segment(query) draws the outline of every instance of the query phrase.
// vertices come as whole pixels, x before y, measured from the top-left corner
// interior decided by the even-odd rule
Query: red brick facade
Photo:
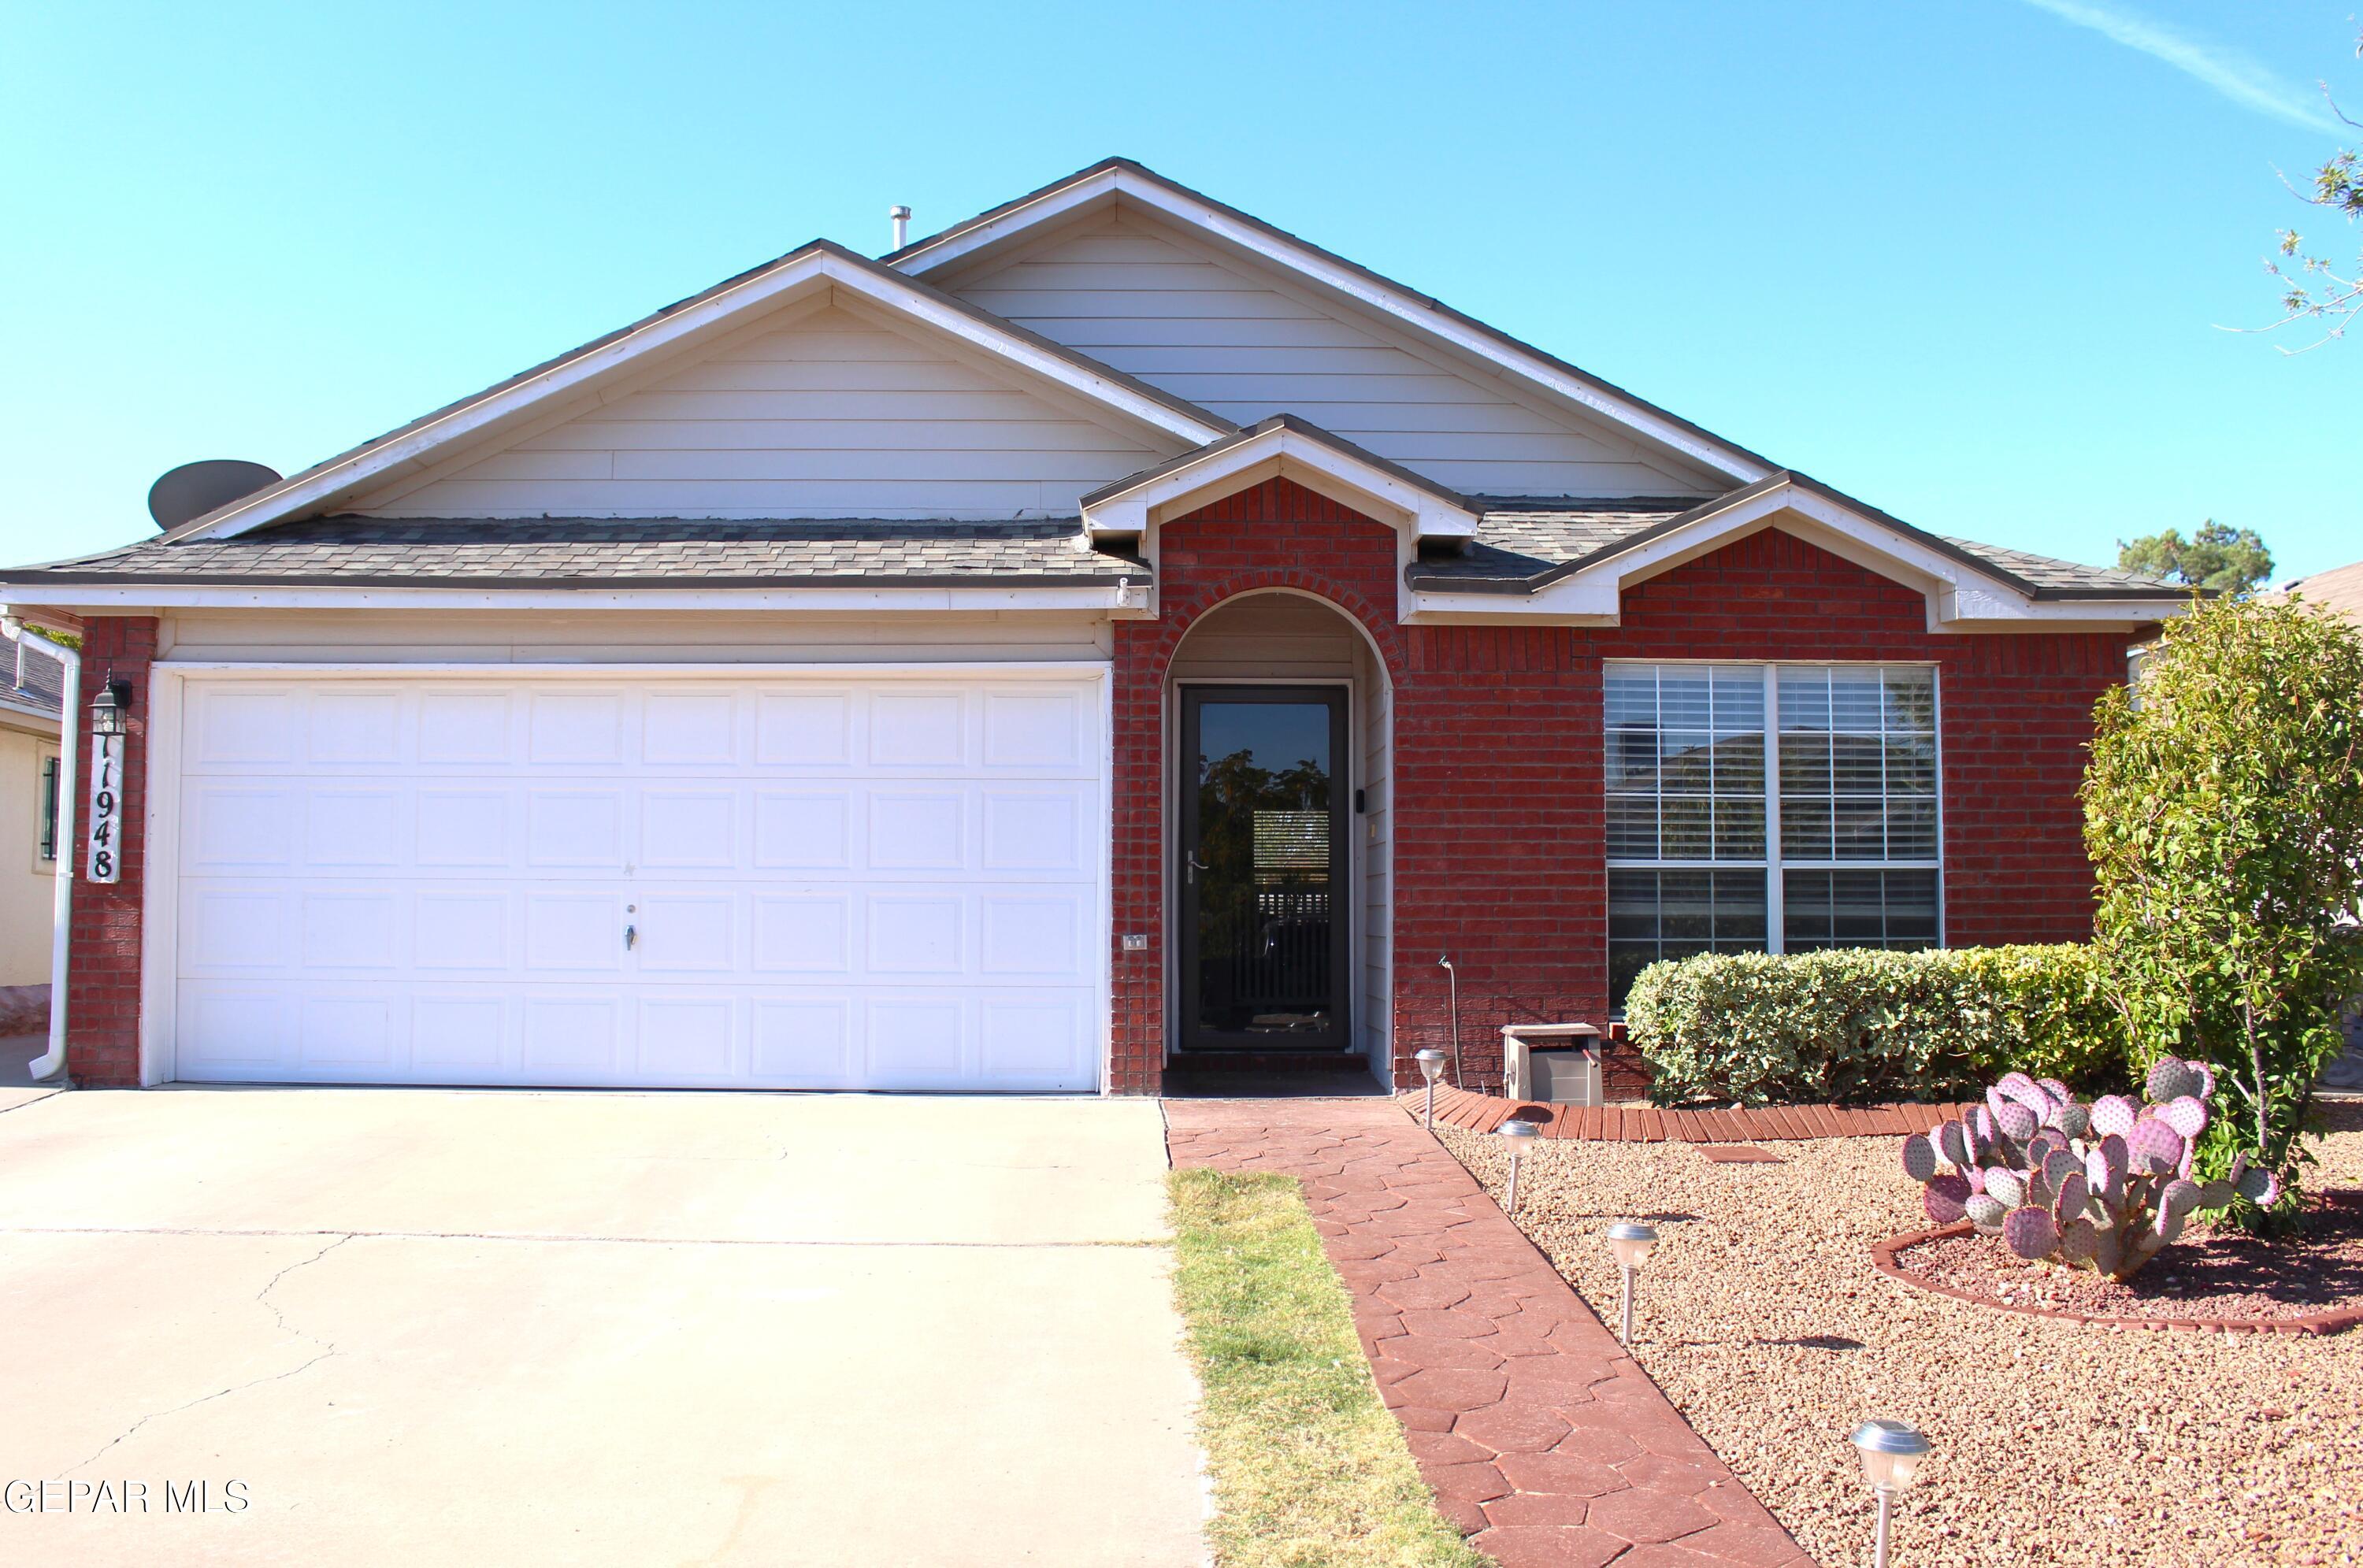
[[[1940,668],[1947,939],[1957,945],[2088,936],[2091,901],[2076,794],[2094,700],[2124,673],[2124,634],[1932,635],[1923,595],[1786,534],[1762,531],[1630,590],[1618,628],[1402,627],[1395,619],[1396,542],[1393,531],[1284,480],[1271,480],[1162,527],[1159,619],[1115,628],[1115,930],[1150,935],[1147,953],[1115,953],[1112,1081],[1118,1092],[1155,1092],[1166,1033],[1162,744],[1166,671],[1182,635],[1205,612],[1240,592],[1282,586],[1319,594],[1361,623],[1394,681],[1392,778],[1395,1082],[1409,1086],[1411,1051],[1448,1043],[1447,984],[1437,956],[1449,953],[1459,972],[1463,1053],[1472,1087],[1498,1085],[1500,1026],[1513,1021],[1607,1021],[1602,661],[1617,657],[1930,661]]]
[[[2124,673],[2124,634],[1931,635],[1923,595],[1784,533],[1759,532],[1627,591],[1619,628],[1403,627],[1395,618],[1400,569],[1395,531],[1291,482],[1275,479],[1161,527],[1158,619],[1115,624],[1111,1085],[1119,1093],[1155,1093],[1162,1083],[1166,1020],[1165,720],[1169,666],[1184,634],[1206,613],[1240,593],[1283,587],[1319,596],[1360,624],[1393,683],[1391,778],[1394,1080],[1409,1085],[1412,1051],[1448,1042],[1444,953],[1458,967],[1467,1088],[1498,1086],[1502,1024],[1607,1018],[1602,662],[1615,657],[1928,661],[1940,668],[1947,937],[1957,945],[2088,936],[2091,904],[2077,797],[2093,701]],[[69,1066],[79,1083],[137,1083],[149,678],[158,623],[127,616],[90,622],[80,705],[109,673],[132,684],[120,883],[76,889]],[[1147,951],[1122,951],[1126,933],[1147,933]]]
[[[73,911],[68,1011],[68,1071],[77,1086],[133,1086],[140,1080],[139,1055],[149,717],[151,711],[150,672],[157,646],[158,621],[148,617],[92,618],[85,625],[80,690],[66,696],[85,715],[91,698],[111,679],[130,684],[130,713],[124,754],[119,881],[110,885],[80,879],[88,863],[90,743],[85,732],[79,753]]]

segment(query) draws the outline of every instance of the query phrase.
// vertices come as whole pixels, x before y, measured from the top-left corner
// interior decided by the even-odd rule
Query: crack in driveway
[[[91,1464],[151,1422],[261,1386],[292,1378],[339,1353],[335,1345],[290,1323],[280,1308],[268,1299],[272,1290],[290,1275],[313,1264],[356,1237],[357,1232],[342,1232],[314,1254],[289,1264],[273,1274],[255,1294],[253,1300],[270,1310],[278,1330],[321,1347],[320,1352],[292,1368],[219,1389],[177,1406],[143,1415],[86,1458],[72,1466],[53,1479],[63,1480]]]
[[[904,1239],[869,1237],[784,1238],[637,1235],[560,1232],[515,1232],[344,1229],[219,1228],[194,1226],[51,1226],[0,1225],[0,1235],[143,1235],[251,1237],[337,1236],[341,1241],[361,1239],[680,1246],[1012,1250],[1044,1250],[1119,1248],[1169,1244],[1170,1236],[1161,1233],[1145,1236],[1000,1241]]]

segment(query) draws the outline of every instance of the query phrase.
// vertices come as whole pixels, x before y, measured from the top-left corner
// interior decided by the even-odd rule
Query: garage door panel
[[[868,796],[867,867],[875,869],[958,871],[966,866],[967,823],[966,794],[960,789],[877,790]]]
[[[624,932],[631,922],[624,914],[625,899],[618,893],[560,891],[534,889],[524,893],[524,966],[528,974],[538,977],[561,973],[590,975],[620,972],[627,954]]]
[[[332,767],[390,766],[401,762],[405,747],[405,725],[408,703],[398,690],[327,690],[310,692],[305,731],[306,758],[313,765]]]
[[[736,1061],[735,1004],[731,999],[702,996],[641,998],[637,1014],[638,1079],[671,1083],[727,1083],[745,1076]]]
[[[300,897],[300,963],[306,973],[370,970],[390,973],[400,969],[409,947],[405,905],[408,900],[391,890],[309,890]]]
[[[849,998],[757,996],[750,1002],[752,1027],[750,1077],[756,1085],[767,1087],[842,1088],[863,1087],[864,1080],[856,1068],[852,1047],[853,1004]]]
[[[660,870],[695,868],[727,871],[745,859],[740,833],[740,791],[733,788],[668,789],[658,787],[640,791],[640,814],[639,852],[632,860],[640,867]]]
[[[853,696],[847,691],[800,691],[767,694],[757,699],[756,746],[754,763],[761,768],[815,768],[843,769],[853,758]]]
[[[588,682],[521,674],[510,679],[189,679],[183,725],[176,1029],[181,1076],[222,1080],[1090,1090],[1097,1082],[1106,945],[1099,845],[1104,741],[1096,688],[1085,682],[752,677],[725,681]]]
[[[620,999],[609,997],[529,997],[523,1000],[523,1065],[528,1075],[551,1071],[576,1077],[576,1081],[596,1084],[612,1081],[616,1076],[622,1007]]]
[[[858,806],[849,789],[757,790],[753,804],[754,840],[750,865],[759,871],[804,869],[851,869]]]
[[[193,785],[184,794],[182,869],[184,875],[286,870],[294,861],[296,840],[288,833],[289,825],[305,821],[305,795],[301,788],[207,781]]]
[[[465,688],[427,690],[417,694],[416,760],[426,767],[470,769],[505,767],[512,762],[511,700],[506,693],[472,685]]]
[[[975,1076],[969,1068],[966,1032],[969,1005],[920,991],[869,997],[862,1010],[864,1058],[861,1074],[865,1082],[883,1089],[949,1090],[974,1083]]]
[[[889,770],[958,769],[967,763],[968,701],[966,693],[949,691],[894,691],[873,694],[869,706],[868,760],[873,767]]]
[[[283,886],[184,883],[181,898],[178,949],[184,975],[209,976],[241,972],[288,971],[296,966],[294,889]]]
[[[849,891],[765,892],[751,895],[751,969],[758,975],[794,974],[851,977],[855,936],[855,901]]]
[[[513,1068],[516,1053],[509,1048],[508,1006],[502,999],[471,992],[444,993],[423,989],[414,994],[410,1009],[412,1078],[418,1080],[488,1081]]]
[[[302,854],[307,866],[323,868],[398,867],[407,864],[411,850],[412,812],[403,792],[394,789],[317,786],[305,792]]]
[[[1049,991],[987,995],[979,1003],[979,1072],[986,1077],[1037,1090],[1083,1090],[1093,1086],[1096,1040],[1088,1002],[1072,993]]]

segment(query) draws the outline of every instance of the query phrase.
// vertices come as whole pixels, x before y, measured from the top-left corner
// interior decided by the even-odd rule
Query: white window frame
[[[1618,668],[1695,668],[1728,669],[1755,667],[1763,681],[1765,854],[1754,859],[1681,859],[1605,856],[1604,870],[1703,871],[1758,870],[1765,877],[1766,953],[1777,955],[1785,952],[1785,873],[1790,870],[1925,870],[1936,874],[1936,947],[1947,947],[1945,813],[1944,700],[1941,668],[1932,661],[1905,659],[1764,660],[1697,657],[1693,658],[1619,658],[1604,660],[1600,730],[1603,761],[1602,801],[1608,797],[1605,763],[1608,731],[1605,693],[1607,677]],[[1930,676],[1935,756],[1935,856],[1906,859],[1788,859],[1781,852],[1781,824],[1779,672],[1783,669],[1913,668],[1926,670]]]

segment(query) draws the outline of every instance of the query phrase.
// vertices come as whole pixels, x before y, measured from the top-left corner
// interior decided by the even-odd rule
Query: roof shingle
[[[1148,567],[1136,558],[1093,546],[1075,519],[1005,523],[548,519],[391,520],[361,516],[334,516],[272,526],[218,540],[150,540],[92,557],[10,572],[17,582],[329,583],[638,586],[958,584],[1083,585],[1148,581]]]

